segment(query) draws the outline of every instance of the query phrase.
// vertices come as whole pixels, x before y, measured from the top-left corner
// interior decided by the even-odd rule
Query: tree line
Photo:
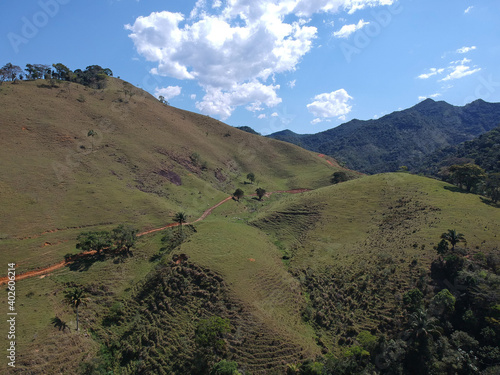
[[[87,66],[85,70],[77,69],[73,71],[65,65],[61,63],[56,63],[51,65],[41,64],[27,64],[24,70],[20,67],[9,62],[0,68],[0,86],[4,81],[9,81],[13,83],[17,83],[24,80],[34,80],[43,79],[48,80],[53,84],[57,81],[64,81],[73,82],[94,88],[101,89],[105,87],[107,77],[114,75],[110,68],[103,68],[98,65],[93,65]]]
[[[473,192],[484,195],[490,198],[494,204],[500,200],[500,173],[488,173],[481,167],[473,163],[467,163],[465,164],[455,164],[442,169],[440,173],[443,180],[450,182],[467,191],[468,192]]]

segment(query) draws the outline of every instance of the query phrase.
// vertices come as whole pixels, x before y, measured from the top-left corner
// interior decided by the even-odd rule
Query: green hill
[[[470,141],[462,143],[456,146],[451,146],[437,151],[425,158],[417,169],[418,172],[432,175],[436,175],[441,168],[465,161],[475,163],[489,173],[500,173],[500,126],[489,131]]]
[[[500,123],[500,104],[477,100],[462,107],[454,106],[442,101],[436,102],[431,99],[427,99],[413,107],[405,110],[394,112],[379,119],[366,121],[354,120],[320,133],[299,135],[287,130],[270,135],[269,137],[293,143],[310,150],[329,155],[345,163],[347,167],[366,173],[376,173],[396,171],[403,165],[412,169],[417,168],[426,156],[440,149],[470,140],[492,129]]]
[[[480,350],[473,349],[480,369],[496,365],[495,345],[484,340],[496,333],[494,305],[497,291],[500,210],[476,195],[461,193],[446,183],[404,173],[365,176],[331,186],[331,173],[341,170],[336,163],[293,145],[244,132],[204,116],[163,105],[158,100],[118,79],[108,79],[107,89],[95,90],[64,82],[50,89],[36,81],[0,86],[1,124],[1,221],[0,256],[4,265],[15,262],[18,274],[60,262],[66,253],[76,253],[76,237],[84,230],[109,230],[121,224],[131,224],[142,231],[161,228],[173,222],[173,214],[183,210],[192,224],[154,232],[140,236],[131,254],[87,254],[41,275],[17,281],[15,309],[20,312],[16,327],[16,367],[11,373],[26,374],[164,374],[206,374],[221,358],[236,362],[241,374],[283,374],[302,364],[302,373],[308,373],[307,366],[324,366],[325,371],[339,365],[350,374],[347,365],[365,366],[374,373],[384,373],[383,369],[414,362],[413,342],[397,338],[407,327],[409,316],[402,302],[410,289],[420,289],[427,309],[444,280],[434,274],[441,269],[435,249],[442,233],[454,228],[464,234],[468,244],[457,244],[462,262],[475,262],[464,268],[475,281],[474,290],[486,286],[488,304],[484,306],[472,299],[467,307],[458,296],[456,312],[464,316],[470,309],[476,320],[475,326],[462,326],[472,340],[481,340]],[[75,311],[63,300],[66,291],[81,287],[88,299],[79,307],[80,331],[76,331]],[[458,350],[449,338],[455,331],[447,326],[439,348],[455,360]],[[238,201],[226,199],[238,187],[247,194]],[[386,367],[376,365],[377,355],[395,359]],[[394,357],[388,348],[392,341],[406,357]],[[261,200],[251,195],[260,186],[270,193]],[[257,177],[253,185],[245,178],[251,171]],[[201,213],[223,201],[206,217]],[[8,299],[2,300],[0,309],[8,311]],[[0,329],[8,331],[5,320]]]

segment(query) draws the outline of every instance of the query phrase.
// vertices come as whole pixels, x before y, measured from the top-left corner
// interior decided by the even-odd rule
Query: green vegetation
[[[422,171],[422,164],[428,164],[427,158],[431,154],[432,162],[439,163],[451,154],[432,154],[446,147],[453,147],[493,129],[498,126],[500,115],[500,103],[486,103],[480,99],[461,107],[454,106],[442,101],[435,102],[431,99],[426,99],[413,107],[392,113],[375,120],[361,121],[356,119],[329,130],[314,134],[299,135],[287,130],[272,134],[268,137],[293,143],[309,150],[332,156],[338,160],[345,162],[348,168],[366,173],[396,172],[401,165],[407,166],[412,171]],[[485,148],[486,153],[479,152],[477,164],[488,170],[490,165],[497,169],[498,150],[493,139],[498,135],[481,140],[481,148]],[[460,148],[460,155],[468,154],[475,159],[474,145],[470,147]]]
[[[262,188],[258,188],[256,189],[256,193],[257,195],[259,200],[261,201],[265,194],[266,194],[266,190]]]
[[[242,189],[238,188],[238,190],[237,188],[233,194],[233,196],[238,202],[244,195],[244,193]]]
[[[80,305],[85,305],[87,300],[87,298],[83,290],[78,288],[73,288],[75,289],[70,290],[65,293],[65,300],[74,310],[76,314],[76,329],[78,332],[79,328],[79,309]],[[62,327],[62,321],[60,324]],[[59,320],[57,322],[59,325]]]
[[[15,257],[18,274],[56,265],[46,273],[17,281],[17,306],[23,306],[23,319],[18,321],[18,373],[125,374],[344,374],[387,374],[448,373],[493,372],[498,369],[498,341],[500,316],[498,242],[500,211],[490,201],[441,181],[404,173],[359,176],[315,154],[285,143],[243,132],[206,117],[160,104],[158,100],[120,80],[108,76],[106,87],[99,89],[60,80],[56,87],[37,81],[3,86],[0,101],[6,126],[2,128],[2,174],[0,203],[5,214],[0,219],[0,256],[6,263]],[[255,197],[243,194],[250,170],[259,179]],[[334,172],[345,172],[357,178],[331,185]],[[58,78],[72,74],[59,65]],[[64,301],[61,295],[75,292],[80,295]],[[93,128],[99,136],[89,139],[88,130]],[[62,259],[77,248],[82,252]]]

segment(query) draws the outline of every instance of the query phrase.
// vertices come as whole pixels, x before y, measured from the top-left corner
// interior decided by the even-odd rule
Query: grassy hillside
[[[105,230],[126,222],[146,231],[172,222],[173,213],[185,211],[190,222],[238,188],[252,194],[259,185],[269,192],[302,188],[313,190],[290,195],[284,192],[269,194],[261,201],[248,194],[239,201],[229,199],[201,221],[183,227],[184,242],[172,245],[181,234],[177,227],[141,236],[131,255],[118,254],[88,255],[50,273],[16,282],[17,333],[17,374],[97,374],[111,371],[117,374],[204,374],[221,358],[236,362],[242,374],[283,374],[288,366],[329,353],[339,355],[359,341],[358,337],[364,330],[376,337],[398,333],[406,322],[401,300],[407,291],[419,287],[429,300],[433,294],[429,271],[441,233],[454,228],[465,235],[470,255],[499,253],[500,211],[476,195],[461,193],[446,183],[403,173],[368,176],[334,185],[328,183],[333,172],[341,169],[333,162],[301,148],[235,129],[207,117],[169,107],[123,81],[110,78],[107,89],[96,91],[68,83],[55,88],[38,87],[40,81],[1,86],[0,103],[5,110],[1,116],[1,190],[0,257],[4,263],[16,262],[20,272],[57,263],[68,252],[75,253],[75,238],[82,230]],[[64,301],[64,293],[74,287],[83,289],[88,299],[80,309],[80,332],[76,331],[75,313]],[[206,346],[200,338],[200,328],[214,317],[228,323],[228,328]],[[246,176],[251,171],[258,177],[254,184],[247,183]],[[7,299],[0,302],[0,310],[8,311]],[[90,129],[98,133],[93,140],[87,135]],[[5,321],[0,330],[7,331]]]
[[[84,228],[90,229],[130,223],[141,229],[157,227],[169,222],[174,212],[185,211],[190,219],[196,218],[206,209],[241,187],[247,193],[254,193],[257,186],[270,190],[297,188],[314,188],[328,184],[329,176],[335,169],[314,154],[293,146],[246,133],[207,117],[166,106],[148,94],[121,80],[110,78],[106,90],[97,90],[65,81],[50,89],[42,80],[2,85],[0,93],[1,118],[0,171],[0,204],[4,214],[0,219],[0,233],[1,259],[6,262],[7,249],[15,252],[20,267],[42,266],[53,262],[71,250],[73,245],[66,243]],[[246,175],[252,171],[258,179],[254,185],[245,185]],[[28,260],[38,254],[47,253],[50,244],[50,250],[42,262]],[[91,137],[86,134],[93,129],[97,134]]]

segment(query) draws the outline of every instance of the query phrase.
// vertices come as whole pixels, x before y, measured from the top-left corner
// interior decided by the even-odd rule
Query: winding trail
[[[76,260],[85,256],[95,254],[97,251],[88,251],[75,255],[70,258],[44,268],[30,271],[17,275],[15,279],[17,281],[33,277],[45,275],[56,270],[64,267],[72,263]],[[193,224],[203,220],[212,213],[213,210],[225,203],[233,199],[233,197],[229,196],[205,211],[199,218],[192,222],[183,224],[186,225]],[[137,234],[137,237],[139,237],[160,231],[173,227],[179,226],[179,223],[172,223],[162,227],[149,230]],[[268,197],[273,194],[278,193],[297,194],[309,191],[312,189],[294,189],[292,190],[282,190],[266,193],[267,198]],[[7,277],[0,277],[0,285],[7,283],[10,279]],[[249,196],[256,196],[256,194],[248,195]],[[48,231],[47,233],[52,231]]]

